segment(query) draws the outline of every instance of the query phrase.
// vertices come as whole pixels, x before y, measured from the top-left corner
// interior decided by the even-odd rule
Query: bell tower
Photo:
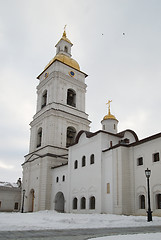
[[[78,63],[71,56],[71,49],[73,45],[67,37],[65,27],[64,30],[63,35],[56,45],[56,55],[47,65],[37,78],[39,81],[37,88],[37,104],[36,113],[33,117],[33,120],[30,124],[31,127],[29,153],[25,157],[25,162],[22,164],[23,168],[23,188],[26,192],[25,211],[30,211],[30,209],[36,211],[50,209],[50,196],[52,184],[51,179],[51,167],[57,166],[68,162],[68,147],[74,142],[76,134],[81,130],[89,131],[89,127],[90,121],[88,120],[88,116],[85,112],[85,98],[86,88],[85,79],[88,75],[81,71]],[[33,196],[33,191],[34,193],[34,199]]]

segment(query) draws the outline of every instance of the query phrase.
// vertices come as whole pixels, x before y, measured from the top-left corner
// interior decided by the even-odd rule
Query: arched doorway
[[[30,193],[29,194],[29,212],[33,212],[34,210],[34,201],[35,196],[34,192],[35,194],[34,189],[31,189]]]
[[[64,202],[65,204],[64,194],[62,192],[58,192],[55,197],[55,210],[59,212],[64,212]]]

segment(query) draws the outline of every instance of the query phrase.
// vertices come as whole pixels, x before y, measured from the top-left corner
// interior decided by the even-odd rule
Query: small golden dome
[[[112,119],[117,120],[114,115],[110,114],[107,114],[109,115],[104,116],[103,120]]]
[[[67,56],[64,54],[57,54],[47,65],[45,68],[45,69],[50,66],[53,62],[57,60],[75,69],[80,71],[80,67],[76,60],[72,59],[72,58]]]

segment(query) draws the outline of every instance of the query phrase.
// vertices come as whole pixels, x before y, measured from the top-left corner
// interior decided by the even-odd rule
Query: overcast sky
[[[36,78],[43,70],[46,65],[55,55],[55,45],[62,36],[64,25],[67,24],[67,36],[73,44],[72,51],[72,56],[80,65],[81,71],[87,73],[86,83],[88,84],[86,99],[86,111],[89,115],[89,118],[92,122],[91,127],[91,131],[95,131],[101,128],[100,122],[107,113],[107,107],[106,103],[109,99],[112,100],[111,111],[119,121],[119,131],[127,129],[131,129],[135,131],[140,139],[161,132],[161,0],[27,0],[0,0],[0,81],[1,85],[0,98],[0,181],[7,181],[16,182],[18,178],[22,176],[22,170],[21,165],[24,161],[24,155],[28,154],[30,129],[29,125],[36,110],[36,87],[39,83]]]

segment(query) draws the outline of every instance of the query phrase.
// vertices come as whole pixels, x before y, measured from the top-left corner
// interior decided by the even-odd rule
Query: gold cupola
[[[101,121],[102,127],[102,129],[108,132],[114,133],[115,134],[117,133],[117,129],[118,121],[115,116],[111,114],[110,109],[110,104],[112,101],[113,100],[109,100],[107,104],[108,104],[108,114],[104,116],[103,120]]]
[[[61,38],[55,46],[56,48],[56,54],[54,58],[46,65],[45,69],[47,69],[51,64],[57,60],[79,71],[80,71],[80,67],[77,61],[72,58],[71,57],[71,48],[73,45],[69,39],[67,38],[66,31],[66,25],[65,25],[63,34]]]

